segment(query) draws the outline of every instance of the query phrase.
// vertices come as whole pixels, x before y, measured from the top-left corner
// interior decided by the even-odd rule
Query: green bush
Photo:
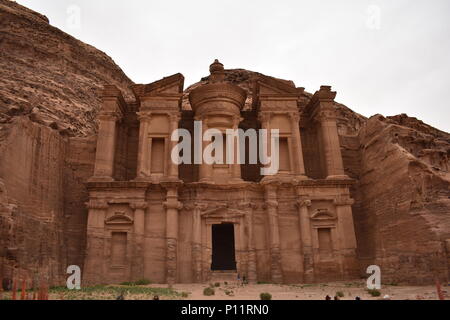
[[[341,291],[337,291],[336,293],[336,297],[337,296],[341,298],[344,297],[344,293]]]
[[[132,286],[147,285],[151,283],[151,281],[147,279],[142,279],[132,282],[129,281],[120,283],[120,285],[127,286]]]
[[[381,292],[379,290],[375,289],[369,289],[367,290],[370,295],[374,297],[377,297],[381,295]]]
[[[204,289],[203,294],[206,296],[210,296],[215,295],[215,290],[213,288],[209,287],[208,287]]]
[[[181,295],[183,298],[187,298],[189,295],[189,293],[187,292],[182,292]]]
[[[216,287],[220,287],[220,282],[217,282],[213,285]]]
[[[270,300],[272,299],[272,295],[269,293],[261,293],[260,295],[260,299],[263,300]]]
[[[232,290],[225,290],[225,294],[229,296],[234,294]]]
[[[138,280],[134,283],[137,285],[147,285],[151,284],[151,281],[147,279],[142,279]]]

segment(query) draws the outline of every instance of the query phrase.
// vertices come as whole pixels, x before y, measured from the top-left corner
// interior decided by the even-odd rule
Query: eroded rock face
[[[83,265],[86,245],[87,193],[84,183],[93,175],[96,143],[96,124],[94,119],[100,107],[99,89],[108,82],[119,88],[128,102],[134,100],[129,87],[132,83],[107,55],[51,26],[45,17],[10,1],[0,0],[0,279],[26,274],[30,281],[38,275],[46,277],[53,283],[63,283],[67,264]],[[450,135],[431,127],[416,119],[403,115],[385,118],[379,115],[367,119],[340,104],[335,104],[338,115],[337,122],[345,173],[358,181],[351,190],[355,202],[353,209],[361,274],[365,275],[365,268],[371,264],[378,264],[382,269],[383,282],[430,283],[436,278],[449,278],[450,260],[450,178],[449,173]],[[247,98],[243,111],[250,113],[246,119],[251,127],[255,120],[252,114],[254,79],[263,75],[242,69],[225,70],[226,80],[246,90]],[[205,78],[185,91],[183,102],[183,112],[191,112],[187,94],[209,80]],[[299,110],[307,104],[313,95],[305,92],[303,101],[299,102]],[[283,81],[287,85],[296,88],[292,81]]]
[[[376,264],[381,267],[385,280],[397,283],[431,283],[435,278],[446,279],[448,275],[448,252],[446,246],[450,233],[450,175],[448,171],[450,146],[450,135],[433,128],[405,115],[387,118],[378,115],[369,119],[360,132],[361,153],[361,165],[358,184],[355,188],[355,196],[358,201],[354,208],[354,213],[358,243],[359,257],[363,265]]]
[[[15,116],[28,115],[31,120],[70,135],[87,135],[95,133],[96,127],[94,119],[100,103],[97,92],[104,83],[111,83],[122,89],[125,95],[131,94],[128,88],[132,83],[122,71],[109,57],[100,51],[72,37],[58,29],[50,25],[44,16],[23,7],[11,1],[0,0],[0,68],[1,72],[0,83],[0,123],[10,123]]]
[[[25,274],[30,282],[38,275],[48,278],[54,283],[61,282],[68,264],[82,265],[83,261],[87,210],[84,205],[87,197],[83,182],[92,174],[95,151],[95,141],[88,137],[95,134],[97,126],[94,119],[101,102],[96,91],[106,83],[112,83],[121,88],[127,98],[128,86],[132,83],[107,55],[96,49],[79,41],[50,25],[47,18],[12,1],[0,0],[0,178],[0,277],[9,278]]]

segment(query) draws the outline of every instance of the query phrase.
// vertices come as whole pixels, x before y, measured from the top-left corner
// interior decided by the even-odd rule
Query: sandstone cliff
[[[448,279],[450,250],[449,244],[450,234],[450,175],[449,171],[450,135],[433,128],[413,118],[403,115],[385,118],[377,115],[370,118],[361,129],[359,135],[361,164],[354,196],[358,200],[353,208],[357,233],[359,256],[363,265],[376,264],[381,267],[384,281],[395,283],[432,283],[435,278]]]
[[[104,53],[70,36],[50,25],[46,17],[11,1],[0,0],[0,278],[11,277],[13,272],[17,274],[27,273],[28,279],[35,279],[38,273],[58,283],[68,264],[82,265],[87,211],[84,206],[87,195],[83,183],[92,174],[95,151],[95,140],[92,136],[96,130],[95,117],[101,103],[97,91],[106,83],[113,83],[122,90],[126,97],[131,96],[128,88],[132,83],[115,63]]]
[[[71,135],[88,135],[95,132],[95,116],[100,104],[97,90],[101,88],[104,83],[110,83],[115,85],[123,91],[125,95],[131,96],[128,86],[132,83],[117,65],[106,55],[100,51],[74,38],[49,24],[46,17],[8,0],[0,0],[0,123],[9,123],[17,116],[26,115],[33,121]]]
[[[127,100],[132,98],[129,87],[132,83],[107,55],[51,26],[45,17],[10,1],[0,0],[0,277],[11,277],[13,273],[27,273],[30,278],[43,274],[54,282],[61,282],[68,264],[82,265],[85,246],[86,210],[86,191],[83,184],[92,174],[95,151],[95,116],[100,104],[97,91],[105,83],[114,84],[121,89]],[[346,173],[357,181],[351,192],[356,201],[353,207],[362,275],[369,264],[379,264],[382,268],[384,282],[430,283],[437,276],[443,278],[448,277],[450,250],[450,208],[449,173],[450,135],[404,115],[385,118],[378,115],[368,119],[337,103],[338,113],[338,127]],[[261,74],[241,69],[227,70],[227,80],[239,85],[250,93],[246,103],[246,111],[252,107],[252,81]],[[186,90],[183,108],[187,113],[190,108],[187,98],[188,92],[200,84],[195,84]],[[312,96],[305,93],[305,103]],[[294,86],[293,82],[282,80],[288,85]]]

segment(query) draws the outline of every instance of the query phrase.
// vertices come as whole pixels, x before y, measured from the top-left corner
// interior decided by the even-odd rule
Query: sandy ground
[[[381,297],[372,297],[366,290],[365,281],[357,282],[340,282],[310,285],[289,285],[259,284],[240,286],[235,282],[225,285],[222,281],[220,287],[215,287],[215,296],[203,296],[203,289],[209,285],[193,284],[178,284],[173,286],[174,290],[190,293],[187,300],[213,300],[217,299],[230,300],[259,300],[260,293],[267,292],[272,295],[272,300],[324,300],[326,295],[334,297],[339,290],[345,295],[340,300],[354,300],[357,295],[363,300],[380,300],[386,295],[390,296],[392,300],[438,300],[436,286],[381,286]],[[443,285],[442,289],[445,295],[446,299],[450,299],[450,287]],[[224,292],[228,291],[229,295]]]
[[[122,286],[116,285],[84,288],[80,291],[63,289],[50,291],[49,300],[116,300],[119,294],[125,294],[124,300],[152,300],[156,293],[161,300],[171,300],[175,299],[184,300],[260,300],[260,294],[265,292],[272,294],[272,300],[324,300],[327,294],[332,298],[339,292],[342,296],[339,300],[354,300],[358,296],[363,300],[382,300],[385,295],[389,295],[390,300],[438,300],[436,286],[412,286],[382,285],[380,297],[373,297],[367,292],[365,280],[350,282],[339,282],[316,284],[280,285],[272,284],[255,284],[242,286],[235,281],[219,282],[219,287],[212,284],[177,284],[168,289],[168,284],[153,284],[138,286]],[[442,289],[445,299],[450,300],[450,284],[442,284]],[[214,288],[215,294],[211,296],[205,296],[202,291],[208,287]],[[13,298],[11,292],[0,293],[0,300]],[[17,292],[17,299],[20,299],[21,292]],[[27,296],[31,299],[32,293]]]

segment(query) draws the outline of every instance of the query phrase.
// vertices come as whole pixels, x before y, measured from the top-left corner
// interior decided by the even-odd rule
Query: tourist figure
[[[356,295],[355,300],[361,300],[361,299],[358,295],[357,297]]]
[[[334,300],[340,300],[340,299],[336,294],[334,297]]]
[[[125,300],[125,292],[123,291],[121,291],[120,295],[115,299],[117,300]]]
[[[328,295],[326,295],[325,300],[331,300],[331,297]]]
[[[153,300],[158,301],[156,300],[160,300],[158,295],[154,295]]]

